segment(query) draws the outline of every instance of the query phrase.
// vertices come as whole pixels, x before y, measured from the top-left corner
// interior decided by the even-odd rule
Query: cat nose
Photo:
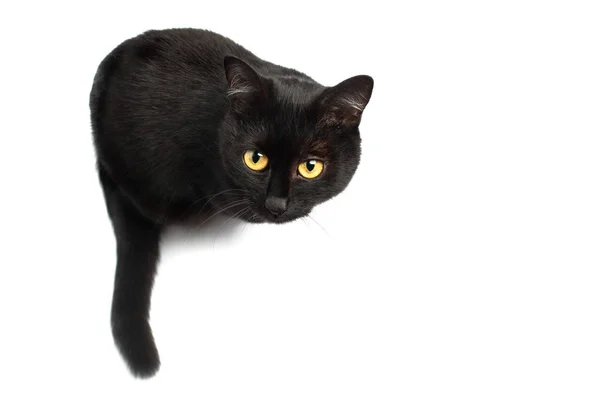
[[[266,198],[265,206],[273,215],[278,216],[285,212],[288,206],[288,199],[286,198],[271,196]]]

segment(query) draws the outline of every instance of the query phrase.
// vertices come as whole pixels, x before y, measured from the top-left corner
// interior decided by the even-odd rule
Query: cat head
[[[242,60],[232,57],[225,57],[224,65],[228,88],[229,109],[220,130],[220,153],[231,189],[237,189],[250,204],[245,212],[240,211],[238,217],[253,222],[286,222],[308,215],[314,206],[335,196],[345,189],[357,169],[360,159],[360,137],[358,129],[362,114],[370,98],[373,87],[373,78],[364,75],[352,77],[333,87],[323,87],[307,77],[295,72],[287,77],[271,78],[262,76]]]

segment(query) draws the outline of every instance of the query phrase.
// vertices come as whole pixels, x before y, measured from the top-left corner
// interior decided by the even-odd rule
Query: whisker
[[[329,238],[331,238],[331,236],[329,234],[321,224],[317,221],[310,215],[307,215],[308,219],[309,218],[317,224],[321,229],[322,230],[326,233]]]
[[[240,211],[237,212],[229,217],[221,226],[217,232],[213,241],[213,251],[214,253],[214,248],[218,237],[223,229],[227,224],[230,221],[234,218],[238,217],[242,215],[250,208],[250,204]]]
[[[300,218],[303,222],[306,227],[310,229],[309,225],[306,219],[306,216],[304,216]]]
[[[237,191],[235,192],[242,191],[242,193],[236,193],[236,195],[242,195],[250,192],[240,189],[228,189],[230,190],[225,190],[211,196],[210,197],[203,205],[201,209],[196,214],[200,214],[205,208],[208,204],[218,196],[228,192]],[[205,196],[204,198],[208,197],[209,196]],[[197,203],[197,202],[198,201],[194,202]]]
[[[250,223],[245,221],[244,220],[244,224],[240,233],[240,236],[242,236],[246,228]],[[250,218],[252,218],[251,216]]]
[[[225,207],[219,210],[201,223],[200,226],[204,225],[205,224],[214,217],[229,209],[246,203],[250,205],[250,201],[248,199],[245,199],[241,200],[235,201],[229,204]]]
[[[245,221],[244,225],[241,232],[240,231],[240,236],[244,234],[243,233],[248,225],[250,225],[250,222]],[[255,219],[258,215],[253,211],[251,216],[249,218],[251,221]]]
[[[243,194],[250,193],[246,190],[242,189],[227,189],[222,191],[215,194],[205,196],[195,200],[181,213],[181,216],[185,215],[191,208],[201,201],[205,199],[209,198],[202,207],[200,211],[196,214],[200,214],[204,209],[208,203],[218,196],[229,192],[243,192],[238,194]]]

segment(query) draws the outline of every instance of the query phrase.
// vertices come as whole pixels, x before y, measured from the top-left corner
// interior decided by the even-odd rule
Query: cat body
[[[152,376],[161,365],[148,321],[151,292],[159,254],[160,235],[167,224],[192,222],[220,213],[251,222],[283,223],[305,216],[317,205],[337,195],[348,185],[360,161],[359,121],[371,95],[374,80],[364,75],[353,77],[333,87],[325,87],[301,72],[264,61],[233,41],[215,33],[198,29],[172,29],[160,31],[149,31],[122,43],[100,63],[90,96],[91,121],[99,175],[117,243],[117,263],[111,321],[115,341],[130,369],[138,377]]]

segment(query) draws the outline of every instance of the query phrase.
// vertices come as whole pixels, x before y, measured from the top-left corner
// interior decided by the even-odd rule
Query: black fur
[[[90,96],[91,116],[99,175],[117,242],[117,263],[111,320],[115,342],[133,374],[142,377],[152,376],[159,368],[160,362],[148,321],[151,293],[158,260],[161,230],[167,224],[199,221],[204,217],[221,213],[250,222],[286,222],[307,215],[314,206],[335,196],[347,186],[360,161],[360,138],[358,128],[362,112],[371,97],[373,79],[363,75],[351,78],[333,87],[324,87],[302,73],[264,61],[230,40],[212,32],[193,29],[173,29],[161,31],[150,31],[122,43],[103,60],[98,69]],[[269,157],[268,168],[258,172],[249,169],[242,160],[246,150],[257,150]],[[311,159],[321,160],[326,167],[319,177],[309,180],[298,175],[298,164]],[[278,207],[279,213],[271,212],[273,205]]]

